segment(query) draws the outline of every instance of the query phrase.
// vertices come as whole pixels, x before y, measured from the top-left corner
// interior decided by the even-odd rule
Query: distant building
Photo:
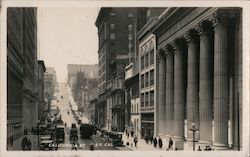
[[[46,67],[46,72],[44,74],[44,97],[46,102],[46,106],[49,111],[51,106],[51,101],[56,98],[54,94],[55,94],[56,87],[57,85],[57,81],[56,72],[54,68],[50,67]]]
[[[21,137],[24,133],[24,129],[30,130],[31,126],[35,125],[38,119],[38,93],[37,88],[38,74],[37,51],[37,8],[8,8],[7,11],[7,145],[11,146],[15,140]]]
[[[77,64],[68,64],[67,67],[68,72],[68,76],[67,80],[69,85],[72,91],[74,83],[76,82],[77,74],[79,72],[83,72],[85,74],[85,78],[98,78],[98,65],[96,64],[91,65]]]
[[[41,121],[43,121],[45,117],[45,115],[44,115],[46,110],[48,110],[48,106],[46,104],[44,94],[44,73],[46,70],[44,63],[42,60],[39,60],[38,63],[38,119]]]
[[[95,108],[98,101],[98,99],[94,97],[93,96],[90,100],[89,109],[88,120],[89,118],[90,123],[95,124],[96,124],[96,115],[97,117],[96,113]]]
[[[132,61],[135,57],[134,53],[135,48],[135,44],[136,22],[137,13],[136,9],[132,8],[101,8],[95,23],[98,29],[99,44],[98,57],[99,64],[98,65],[98,79],[99,77],[98,86],[98,102],[97,107],[98,119],[98,123],[106,129],[110,131],[111,129],[119,131],[123,131],[125,128],[125,91],[123,86],[124,76],[125,78],[124,68],[129,63],[130,58]]]
[[[73,94],[74,99],[78,106],[79,111],[80,111],[88,113],[89,111],[88,109],[90,101],[90,98],[96,95],[97,95],[98,87],[98,79],[96,78],[90,78],[86,77],[85,73],[83,72],[77,72],[76,82],[73,85],[73,90],[72,88]],[[96,76],[96,74],[92,73],[95,74],[92,76]]]

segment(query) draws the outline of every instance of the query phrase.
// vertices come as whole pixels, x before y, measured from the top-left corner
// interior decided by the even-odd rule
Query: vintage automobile
[[[65,135],[64,126],[59,125],[59,127],[58,125],[55,129],[56,143],[64,143],[65,139]]]
[[[53,148],[53,143],[52,136],[50,135],[42,135],[40,139],[40,150],[53,150],[54,146]]]
[[[93,125],[84,123],[83,122],[80,126],[80,134],[82,138],[87,138],[85,139],[92,137],[90,136],[94,133],[94,129]]]
[[[78,131],[76,127],[76,125],[77,124],[73,123],[70,131],[70,141],[77,141],[78,139]]]
[[[80,124],[82,123],[81,119],[78,119],[77,123]]]
[[[123,133],[124,132],[111,132],[110,135],[110,141],[112,142],[113,146],[124,146],[123,143],[122,137]]]

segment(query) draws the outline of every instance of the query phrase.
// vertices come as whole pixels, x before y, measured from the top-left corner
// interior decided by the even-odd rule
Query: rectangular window
[[[144,68],[144,56],[142,56],[141,59],[141,70],[145,69]]]
[[[114,30],[115,28],[115,24],[110,24],[110,29]]]
[[[149,100],[149,93],[147,91],[145,98],[145,107],[148,107],[149,103],[148,100],[149,102],[148,98]]]
[[[115,39],[115,34],[113,33],[110,34],[110,39],[113,40]]]
[[[154,51],[153,48],[150,52],[150,65],[154,64]]]
[[[141,107],[144,107],[144,94],[145,93],[141,94]]]
[[[154,70],[151,70],[150,73],[150,86],[154,85]]]
[[[150,91],[150,106],[154,106],[154,91]]]
[[[145,76],[145,87],[148,87],[149,86],[149,82],[148,75],[149,77],[148,71]]]
[[[149,58],[148,52],[145,56],[145,68],[147,68],[149,64],[148,62]]]
[[[144,88],[144,75],[141,75],[141,88]]]

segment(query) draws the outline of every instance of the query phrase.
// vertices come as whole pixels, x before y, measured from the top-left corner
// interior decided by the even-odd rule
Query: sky
[[[66,82],[67,76],[67,64],[98,64],[98,40],[97,29],[95,23],[98,13],[98,8],[48,8],[38,8],[38,59],[43,60],[46,67],[54,67],[57,73],[57,78],[58,82]]]

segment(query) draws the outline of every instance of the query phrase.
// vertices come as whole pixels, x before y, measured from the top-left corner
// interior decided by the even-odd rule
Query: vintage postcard
[[[1,127],[1,156],[160,156],[248,156],[249,152],[249,21],[249,3],[245,1],[239,1],[235,2],[223,1],[212,2],[208,1],[166,1],[162,2],[146,1],[95,1],[91,2],[83,1],[44,1],[2,1],[1,6]]]

